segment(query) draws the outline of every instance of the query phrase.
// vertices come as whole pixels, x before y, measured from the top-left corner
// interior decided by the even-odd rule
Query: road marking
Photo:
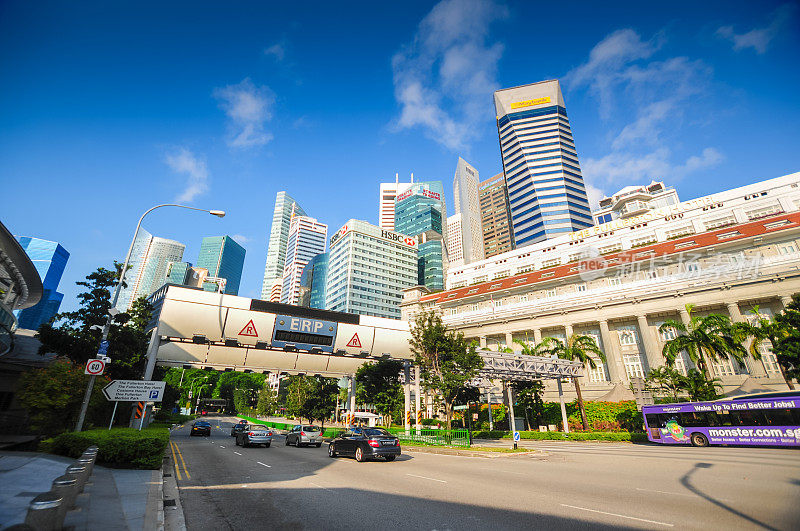
[[[175,444],[174,442],[174,447],[183,466],[184,471],[184,475],[185,475],[187,479],[191,479],[191,477],[188,471],[188,467],[187,467],[179,447],[176,442]]]
[[[241,456],[242,454],[238,452],[234,451],[233,453],[234,453]]]
[[[224,449],[225,448],[227,447],[220,445],[219,447]]]
[[[312,482],[310,482],[311,485],[316,487],[321,488],[321,489],[331,491],[329,490],[332,490],[327,488]]]
[[[170,447],[172,452],[173,458],[174,468],[175,466],[176,478],[178,480],[182,480],[182,478],[179,467],[179,463],[178,463],[175,451],[174,443],[170,440]]]
[[[697,498],[698,496],[694,494],[683,493],[655,490],[648,489],[636,488],[637,491],[650,492],[664,494],[683,496]],[[730,502],[731,500],[726,499],[722,498],[717,498],[717,500]]]
[[[432,478],[424,476],[421,476],[413,474],[408,474],[408,473],[405,475],[434,481],[445,483],[448,481]]]
[[[674,524],[656,521],[645,519],[624,515],[597,510],[565,504],[560,504],[561,506],[585,511],[601,514],[623,518],[642,522],[655,524],[670,527],[674,527]]]
[[[272,466],[261,462],[257,462],[257,464],[267,467],[271,467]]]

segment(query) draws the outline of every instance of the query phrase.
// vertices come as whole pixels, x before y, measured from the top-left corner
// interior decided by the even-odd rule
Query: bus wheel
[[[691,442],[693,446],[698,447],[705,447],[709,445],[708,440],[704,434],[696,432],[691,435]]]

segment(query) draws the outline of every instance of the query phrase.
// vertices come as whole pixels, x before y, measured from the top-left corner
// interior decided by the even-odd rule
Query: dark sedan
[[[383,428],[353,428],[340,434],[329,443],[329,456],[333,458],[340,455],[354,456],[359,463],[369,459],[382,458],[388,461],[393,461],[401,452],[399,439]]]
[[[246,421],[242,421],[232,426],[231,429],[230,436],[235,437],[246,429],[248,425],[247,425]]]
[[[195,421],[192,425],[190,436],[201,435],[210,436],[211,428],[211,424],[206,421]]]

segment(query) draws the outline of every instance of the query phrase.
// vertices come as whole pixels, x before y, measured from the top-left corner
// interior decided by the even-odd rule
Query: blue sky
[[[185,259],[195,263],[202,236],[232,234],[248,249],[240,295],[259,296],[275,193],[284,189],[333,232],[351,217],[377,222],[378,183],[399,176],[442,181],[449,192],[458,156],[462,156],[487,178],[502,170],[491,96],[493,90],[553,78],[560,78],[586,182],[593,197],[656,178],[675,185],[685,199],[800,170],[800,68],[800,5],[796,2],[671,2],[656,6],[649,3],[515,2],[452,0],[396,4],[308,2],[299,7],[261,2],[127,2],[35,3],[11,0],[0,3],[0,178],[4,192],[2,221],[15,234],[57,240],[72,254],[61,284],[65,310],[76,308],[74,283],[96,268],[123,259],[139,215],[152,205],[172,201],[229,212],[224,220],[180,209],[161,209],[144,221],[149,232],[186,243]]]

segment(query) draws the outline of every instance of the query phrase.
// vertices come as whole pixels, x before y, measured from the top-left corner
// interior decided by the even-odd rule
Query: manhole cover
[[[176,505],[176,501],[173,499],[165,499],[164,502],[164,506],[174,506]]]

